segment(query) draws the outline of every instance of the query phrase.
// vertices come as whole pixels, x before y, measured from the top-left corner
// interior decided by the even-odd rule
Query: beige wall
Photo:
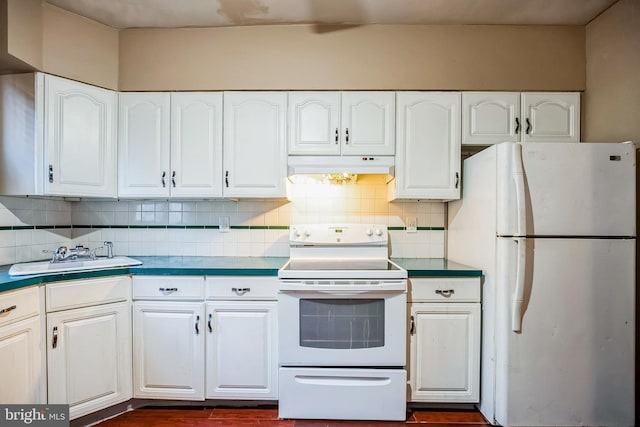
[[[318,32],[312,25],[193,29],[141,29],[123,30],[120,34],[120,90],[140,90],[313,89],[384,89],[537,90],[583,90],[585,86],[585,59],[584,26],[423,26],[373,25]]]
[[[40,0],[7,0],[7,53],[24,62],[38,68],[42,67],[42,9]]]
[[[42,71],[112,89],[117,89],[118,83],[118,71],[119,37],[118,30],[112,28],[45,3],[42,7],[43,22],[42,26],[43,46]]]
[[[610,141],[633,140],[640,143],[640,0],[621,0],[588,25],[586,29],[586,70],[587,80],[584,100],[583,139],[594,141]]]

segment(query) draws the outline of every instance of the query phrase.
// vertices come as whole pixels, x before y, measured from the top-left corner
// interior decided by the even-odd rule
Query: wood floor
[[[173,409],[159,408],[139,409],[131,411],[100,423],[99,427],[168,427],[187,426],[208,427],[223,426],[294,427],[389,427],[422,424],[431,427],[457,426],[476,427],[489,425],[480,413],[473,411],[438,411],[424,410],[409,412],[406,422],[380,421],[339,421],[317,420],[279,420],[277,408],[269,406],[256,408],[187,408]]]

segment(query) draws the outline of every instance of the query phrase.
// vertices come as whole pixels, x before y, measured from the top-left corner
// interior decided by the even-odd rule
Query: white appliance
[[[491,423],[507,426],[572,425],[629,426],[634,424],[634,409],[636,213],[636,147],[631,143],[608,144],[602,143],[503,143],[488,148],[464,161],[463,195],[461,200],[449,203],[448,257],[452,260],[482,268],[484,272],[483,299],[482,377],[480,410]]]
[[[406,307],[407,271],[388,260],[388,232],[386,226],[371,224],[316,224],[291,226],[290,235],[290,261],[279,271],[280,287],[278,298],[279,370],[279,418],[386,420],[406,420]]]

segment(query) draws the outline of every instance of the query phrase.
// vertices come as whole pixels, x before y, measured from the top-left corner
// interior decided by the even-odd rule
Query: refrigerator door
[[[635,239],[498,238],[495,283],[496,293],[494,301],[483,300],[483,305],[495,305],[496,373],[495,420],[498,424],[514,426],[536,426],[551,425],[564,426],[587,425],[610,426],[634,425],[635,255]],[[524,297],[520,332],[513,332],[513,307],[517,269],[524,268]],[[526,246],[524,265],[518,263],[518,248],[521,244]]]
[[[635,184],[636,150],[633,143],[536,143],[524,144],[505,143],[497,145],[497,230],[499,236],[636,236],[635,204],[636,198]]]

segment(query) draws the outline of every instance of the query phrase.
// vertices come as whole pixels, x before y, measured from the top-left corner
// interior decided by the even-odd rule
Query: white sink
[[[111,258],[100,257],[93,260],[89,259],[52,263],[49,261],[44,261],[14,264],[7,273],[11,276],[31,275],[36,274],[73,271],[84,271],[109,268],[113,268],[139,265],[143,262],[127,257],[120,256]]]

